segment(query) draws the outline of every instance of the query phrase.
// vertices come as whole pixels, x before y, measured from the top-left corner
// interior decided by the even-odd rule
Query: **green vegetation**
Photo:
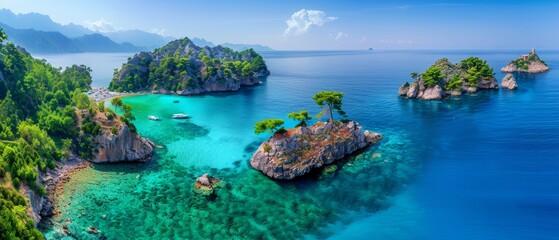
[[[477,87],[481,79],[487,79],[492,78],[494,74],[493,69],[487,63],[487,62],[476,57],[470,57],[461,61],[459,65],[461,69],[466,71],[466,75],[463,80],[471,87]]]
[[[2,28],[0,28],[0,44],[4,42],[3,41],[7,39],[7,36]]]
[[[301,121],[295,126],[297,127],[302,126],[306,127],[307,126],[306,121],[313,119],[310,117],[307,110],[301,110],[303,111],[296,112],[292,112],[287,115],[289,119],[290,118],[294,120],[299,121]]]
[[[27,185],[41,195],[46,194],[44,187],[36,184],[39,171],[44,171],[48,168],[55,168],[55,162],[67,157],[70,150],[85,157],[91,154],[92,135],[99,134],[100,126],[92,120],[91,116],[97,111],[89,98],[83,92],[89,90],[91,82],[90,73],[91,69],[82,65],[76,65],[62,69],[56,68],[42,60],[34,59],[30,55],[19,50],[12,43],[0,44],[0,70],[4,78],[0,83],[0,143],[0,210],[0,239],[42,239],[41,233],[33,229],[33,221],[26,216],[26,207],[25,200],[13,188],[17,189],[23,185]],[[0,43],[7,38],[0,29]],[[81,127],[76,123],[82,118]]]
[[[344,95],[342,92],[328,91],[322,91],[318,93],[317,93],[313,96],[313,100],[322,108],[326,105],[328,107],[328,111],[330,115],[330,122],[334,121],[333,112],[333,110],[335,110],[341,115],[344,117],[347,117],[345,113],[341,108],[342,104],[342,100]]]
[[[276,119],[270,118],[271,119],[267,119],[257,122],[255,125],[255,131],[253,131],[257,134],[264,133],[264,132],[271,133],[281,132],[285,130],[282,126],[284,124],[284,120],[280,119]]]
[[[461,77],[457,75],[455,75],[455,76],[451,78],[445,87],[445,90],[450,91],[457,91],[461,90],[462,86],[463,86],[463,82]]]
[[[440,69],[437,67],[431,67],[425,71],[422,75],[423,78],[425,82],[424,83],[426,87],[431,87],[441,83],[440,82],[444,79],[443,78]]]
[[[267,72],[267,68],[262,57],[251,49],[238,52],[220,46],[213,48],[198,48],[187,38],[168,43],[166,46],[155,50],[153,54],[145,53],[140,53],[129,59],[128,63],[123,65],[120,71],[116,70],[112,81],[109,86],[110,90],[121,92],[126,91],[148,91],[155,90],[178,91],[197,89],[210,79],[222,82],[232,78],[236,84],[245,79],[254,79],[254,72]],[[154,61],[155,56],[159,57],[161,61]]]
[[[438,60],[422,74],[420,75],[413,71],[410,75],[416,81],[422,78],[425,87],[431,87],[438,85],[447,91],[460,91],[464,85],[471,87],[478,87],[481,80],[494,80],[494,70],[488,65],[486,61],[476,57],[470,57],[465,59],[464,59],[457,64],[453,64],[446,58],[442,58]],[[403,85],[406,87],[410,85]]]
[[[33,220],[28,217],[26,212],[27,206],[25,199],[20,194],[13,190],[0,186],[0,239],[4,239],[9,240],[14,239],[33,239],[38,240],[43,239],[42,234],[34,228]]]

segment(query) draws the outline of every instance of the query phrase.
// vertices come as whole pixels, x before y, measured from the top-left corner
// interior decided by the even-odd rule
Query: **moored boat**
[[[189,116],[185,114],[180,113],[178,114],[173,114],[172,118],[175,119],[185,119],[190,118]]]
[[[155,116],[152,115],[148,116],[149,121],[150,120],[157,121],[160,120]]]

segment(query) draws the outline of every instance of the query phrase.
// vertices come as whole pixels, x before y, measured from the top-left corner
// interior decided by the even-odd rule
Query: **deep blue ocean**
[[[546,61],[552,70],[538,75],[517,74],[518,90],[510,91],[505,89],[486,91],[438,101],[408,100],[397,95],[397,88],[410,78],[410,72],[422,72],[438,59],[444,57],[455,63],[472,55],[488,61],[499,81],[505,76],[498,70],[527,50],[509,51],[430,51],[276,52],[262,53],[271,73],[262,86],[246,87],[239,92],[190,97],[151,95],[126,98],[124,102],[133,105],[139,132],[166,148],[158,152],[153,162],[144,166],[114,165],[93,167],[86,179],[109,175],[131,183],[111,187],[111,192],[140,194],[129,201],[142,201],[146,207],[150,196],[129,188],[141,188],[154,193],[167,204],[164,211],[175,212],[174,206],[189,198],[191,194],[158,189],[158,183],[168,189],[176,185],[167,185],[156,179],[184,179],[186,189],[200,173],[209,172],[231,183],[231,195],[225,189],[223,195],[230,203],[216,201],[209,209],[228,209],[239,217],[246,217],[255,228],[270,229],[271,221],[260,222],[258,214],[250,216],[240,209],[230,210],[226,205],[234,205],[236,199],[279,187],[278,203],[266,199],[270,207],[298,196],[307,211],[315,214],[308,231],[300,238],[363,239],[559,239],[559,70],[559,51],[538,51],[539,56]],[[381,133],[386,137],[380,144],[354,158],[333,176],[308,179],[296,184],[275,183],[245,165],[255,148],[266,136],[255,136],[252,131],[253,122],[269,117],[284,118],[287,113],[305,108],[315,115],[319,110],[312,100],[313,94],[322,90],[344,91],[343,108],[351,119],[358,121],[364,128]],[[132,221],[132,215],[127,219],[123,213],[138,210],[133,208],[119,212],[106,210],[124,203],[89,204],[88,199],[72,201],[91,212],[106,211],[120,221]],[[104,224],[105,214],[75,221],[82,228],[93,222],[111,238],[119,225]],[[99,61],[115,61],[94,69],[93,76],[109,76],[124,60],[95,55]],[[102,182],[79,181],[74,184],[93,185],[77,189],[75,195],[104,198],[92,193],[103,188]],[[158,122],[148,121],[146,115],[168,116],[177,112],[184,112],[194,117],[186,122],[178,122],[168,119]],[[173,236],[178,238],[192,236],[181,232],[157,232],[138,237]],[[239,176],[251,176],[247,184],[267,186],[250,189],[238,187]],[[44,57],[55,65],[61,65],[62,56],[53,55]],[[140,216],[160,221],[161,216],[152,214],[151,209]],[[105,86],[111,79],[95,78],[93,85]],[[286,213],[295,218],[306,218],[311,215],[293,211]],[[149,185],[139,186],[134,182],[144,174]],[[315,207],[343,209],[321,212]],[[196,219],[193,212],[181,220]],[[83,212],[67,213],[73,219]],[[237,225],[233,224],[213,227],[224,228]],[[156,174],[170,173],[171,178]],[[186,227],[179,223],[175,228]],[[179,104],[171,103],[178,98]]]

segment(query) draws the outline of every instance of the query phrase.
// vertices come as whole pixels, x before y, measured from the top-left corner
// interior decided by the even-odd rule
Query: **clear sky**
[[[273,48],[290,50],[335,49],[362,49],[371,47],[377,49],[527,49],[533,47],[541,49],[559,49],[559,0],[510,1],[471,0],[438,2],[422,0],[359,1],[293,0],[270,1],[260,0],[205,0],[201,1],[179,0],[138,1],[128,0],[97,0],[93,1],[71,0],[0,0],[0,8],[7,8],[16,13],[36,12],[48,15],[55,21],[63,24],[74,23],[107,31],[117,29],[139,29],[179,37],[201,37],[213,42],[254,43],[267,45]]]

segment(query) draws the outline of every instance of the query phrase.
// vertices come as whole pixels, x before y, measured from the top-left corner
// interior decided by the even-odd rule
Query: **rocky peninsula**
[[[439,100],[451,95],[457,96],[466,93],[474,93],[480,90],[495,89],[499,88],[497,80],[494,76],[494,72],[484,60],[474,57],[470,57],[456,64],[451,63],[446,57],[438,60],[429,68],[425,72],[421,74],[415,72],[411,74],[413,81],[410,83],[406,82],[398,89],[398,94],[409,99],[414,98],[418,98],[424,100]]]
[[[345,123],[336,121],[332,122],[319,122],[310,127],[302,126],[292,129],[287,130],[283,133],[277,133],[261,144],[250,160],[250,165],[254,168],[261,171],[269,177],[275,179],[292,179],[305,174],[312,170],[334,162],[343,158],[359,150],[376,143],[383,137],[380,134],[367,131],[363,131],[362,127],[355,121],[350,121]]]
[[[115,71],[112,81],[109,86],[109,90],[119,92],[136,92],[145,91],[155,93],[189,95],[201,94],[210,92],[237,91],[241,86],[258,84],[270,74],[262,57],[252,49],[238,52],[224,46],[208,47],[197,47],[188,37],[170,42],[166,45],[151,52],[141,52],[129,58],[127,63],[123,64],[119,71]]]
[[[529,54],[523,54],[518,58],[512,61],[506,66],[501,69],[502,72],[509,73],[517,72],[530,73],[542,73],[548,71],[549,69],[548,65],[542,60],[539,57],[536,53],[536,49],[532,48]]]

